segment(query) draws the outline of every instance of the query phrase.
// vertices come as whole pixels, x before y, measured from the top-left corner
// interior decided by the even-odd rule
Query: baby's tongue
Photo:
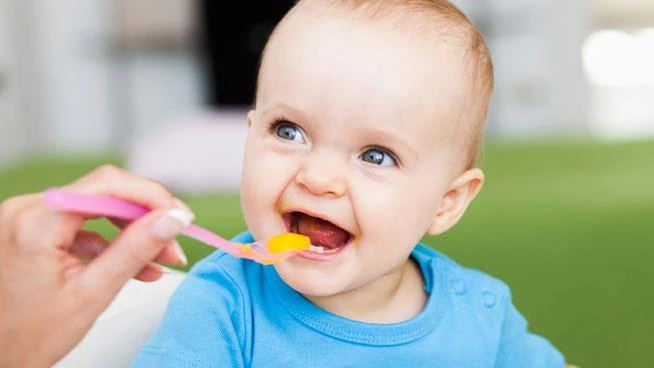
[[[322,246],[329,249],[337,248],[343,246],[349,238],[349,233],[327,221],[304,214],[298,212],[296,220],[297,231],[298,233],[309,237],[313,245]]]

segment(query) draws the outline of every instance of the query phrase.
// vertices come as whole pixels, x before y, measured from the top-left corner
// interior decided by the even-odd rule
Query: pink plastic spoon
[[[257,242],[246,244],[231,242],[212,232],[199,226],[191,224],[184,230],[182,234],[224,251],[236,257],[250,259],[263,264],[271,264],[297,254],[302,251],[314,248],[307,237],[296,234],[280,234],[277,239],[273,238],[264,246]],[[49,188],[44,193],[44,199],[47,206],[57,210],[130,221],[136,220],[149,212],[149,208],[126,200],[104,195],[94,195],[82,194],[67,190],[56,188]],[[269,246],[275,241],[275,247]]]

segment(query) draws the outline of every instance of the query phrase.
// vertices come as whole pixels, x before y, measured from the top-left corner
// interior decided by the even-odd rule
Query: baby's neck
[[[398,271],[392,273],[354,290],[326,297],[305,296],[311,301],[318,306],[334,314],[354,320],[370,323],[395,323],[405,321],[415,317],[422,311],[428,299],[428,295],[425,291],[425,283],[421,270],[414,260],[409,259]]]

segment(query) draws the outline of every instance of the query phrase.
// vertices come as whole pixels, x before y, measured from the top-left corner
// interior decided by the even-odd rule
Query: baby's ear
[[[484,175],[481,169],[477,168],[473,168],[468,170],[453,181],[442,199],[433,221],[427,232],[431,235],[437,235],[443,233],[448,230],[457,223],[464,213],[471,202],[479,192],[484,182]]]
[[[247,118],[248,128],[251,127],[252,123],[254,122],[255,116],[255,111],[253,108],[251,111],[250,109],[247,115]]]

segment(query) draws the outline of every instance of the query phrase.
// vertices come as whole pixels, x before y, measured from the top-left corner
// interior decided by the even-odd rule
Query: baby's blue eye
[[[392,166],[396,165],[396,160],[391,154],[384,150],[376,148],[372,148],[365,151],[360,157],[364,161],[375,165],[384,166]]]
[[[274,127],[274,131],[277,136],[285,140],[292,141],[298,143],[305,143],[305,140],[301,130],[295,125],[291,123],[280,123]]]

